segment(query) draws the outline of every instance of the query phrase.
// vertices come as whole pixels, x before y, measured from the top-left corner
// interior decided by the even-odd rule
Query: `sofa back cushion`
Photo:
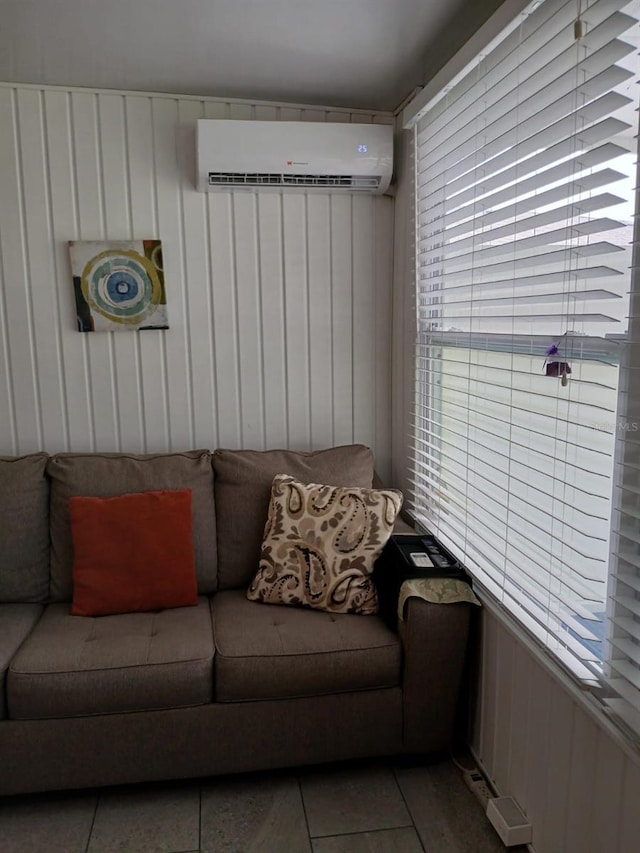
[[[0,457],[0,603],[44,602],[47,598],[49,589],[49,489],[45,474],[48,457],[44,452],[20,457]]]
[[[372,450],[362,445],[350,445],[313,452],[300,452],[285,450],[255,451],[251,450],[216,450],[213,455],[218,539],[218,585],[220,589],[247,588],[258,568],[262,542],[267,519],[272,483],[276,474],[287,474],[304,483],[318,483],[335,486],[348,486],[371,488],[374,473]]]
[[[141,455],[112,453],[60,454],[50,459],[47,471],[51,479],[51,586],[50,593],[52,601],[69,601],[72,597],[72,575],[73,553],[68,499],[75,496],[112,497],[125,494],[154,491],[192,489],[192,529],[198,590],[201,595],[215,592],[217,584],[216,526],[211,455],[208,450],[196,450],[191,452]]]

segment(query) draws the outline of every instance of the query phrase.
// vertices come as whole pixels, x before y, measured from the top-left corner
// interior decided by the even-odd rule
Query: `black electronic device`
[[[400,587],[404,581],[413,578],[435,577],[460,579],[469,582],[470,578],[456,558],[430,534],[410,535],[399,534],[390,537],[375,565],[373,576],[378,592],[381,615],[389,625],[395,628],[397,624],[397,606]]]

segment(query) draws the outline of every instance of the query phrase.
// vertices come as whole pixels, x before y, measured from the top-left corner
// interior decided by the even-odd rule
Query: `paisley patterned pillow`
[[[300,605],[331,612],[368,614],[377,612],[378,606],[376,590],[371,575],[375,561],[392,532],[394,522],[402,504],[402,495],[399,491],[338,487],[315,484],[304,484],[287,475],[279,474],[273,480],[269,509],[258,571],[247,592],[248,599],[274,604]]]

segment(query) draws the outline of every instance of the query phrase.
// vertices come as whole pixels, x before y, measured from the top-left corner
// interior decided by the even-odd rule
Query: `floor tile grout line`
[[[96,793],[96,799],[91,824],[88,835],[87,842],[85,848],[84,853],[88,853],[91,842],[92,835],[95,824],[97,812],[100,800],[100,794]]]
[[[422,840],[420,833],[416,825],[415,818],[410,807],[398,778],[396,767],[392,767],[392,773],[398,789],[412,822],[415,832],[423,851],[427,852]]]
[[[302,805],[303,812],[307,834],[309,841],[309,848],[311,852],[313,849],[313,845],[307,813],[300,775],[296,775],[296,780],[300,796],[300,800]]]
[[[368,834],[372,834],[386,832],[392,832],[396,830],[411,828],[417,832],[414,824],[407,824],[403,825],[373,829],[364,829],[341,833],[333,833],[329,835],[325,835],[311,836],[312,840],[323,840],[329,838],[337,838]]]

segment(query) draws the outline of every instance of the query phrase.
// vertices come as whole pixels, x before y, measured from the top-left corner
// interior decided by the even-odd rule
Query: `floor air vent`
[[[317,188],[326,187],[343,188],[353,190],[363,189],[370,190],[380,186],[380,176],[324,175],[289,174],[279,173],[223,173],[209,172],[208,179],[210,186],[247,187],[280,187]]]

